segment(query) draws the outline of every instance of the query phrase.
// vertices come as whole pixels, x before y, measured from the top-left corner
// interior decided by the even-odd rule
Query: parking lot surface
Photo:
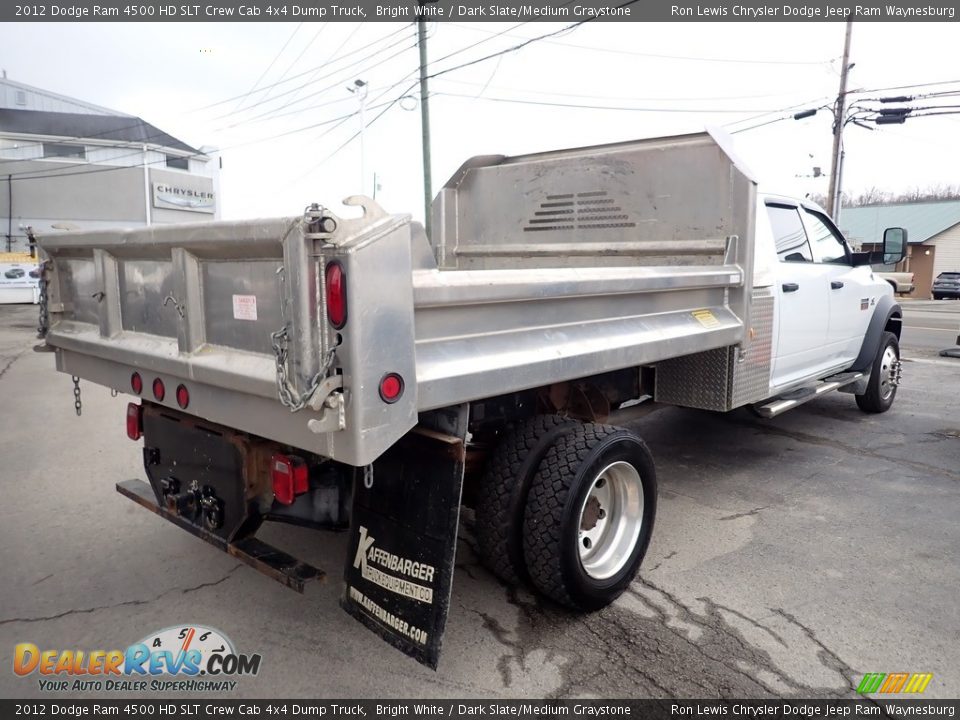
[[[53,355],[33,353],[36,307],[0,306],[0,656],[0,696],[43,696],[35,675],[19,678],[10,671],[14,644],[29,641],[44,649],[121,649],[164,627],[200,623],[222,630],[242,652],[262,654],[260,674],[242,679],[230,697],[852,697],[863,673],[933,672],[925,697],[957,697],[960,692],[960,522],[960,360],[941,358],[923,342],[905,346],[903,382],[892,411],[878,417],[862,414],[849,395],[834,393],[768,422],[741,410],[726,415],[676,408],[662,409],[631,425],[647,441],[658,463],[660,501],[653,541],[637,581],[616,604],[598,613],[577,616],[521,590],[506,589],[479,565],[472,549],[472,517],[465,512],[443,657],[438,671],[427,670],[388,646],[337,607],[346,536],[277,525],[267,528],[264,539],[327,570],[328,580],[299,596],[125,499],[113,490],[118,480],[142,476],[140,445],[125,438],[125,397],[82,382],[83,416],[75,416],[71,379],[54,371]]]

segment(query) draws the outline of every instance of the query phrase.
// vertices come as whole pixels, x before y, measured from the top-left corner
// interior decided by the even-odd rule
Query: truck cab
[[[849,369],[857,359],[878,303],[893,303],[894,295],[890,284],[876,277],[868,264],[861,264],[825,211],[814,203],[774,194],[759,194],[757,205],[755,273],[754,287],[771,287],[775,297],[773,362],[770,383],[772,396]]]

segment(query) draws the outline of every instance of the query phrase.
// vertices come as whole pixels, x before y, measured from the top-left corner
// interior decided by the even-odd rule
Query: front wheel
[[[884,332],[872,368],[866,391],[861,395],[855,395],[858,407],[865,412],[872,413],[883,413],[890,409],[894,401],[899,383],[901,368],[899,347],[897,338],[892,332]]]
[[[593,424],[583,424],[556,438],[544,457],[531,484],[524,517],[523,552],[530,580],[541,593],[561,604],[583,610],[596,610],[609,604],[623,592],[636,575],[651,538],[656,508],[656,477],[652,456],[642,440],[627,429]]]

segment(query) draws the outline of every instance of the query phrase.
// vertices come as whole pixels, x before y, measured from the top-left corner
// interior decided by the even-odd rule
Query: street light
[[[359,102],[360,132],[360,175],[361,179],[360,188],[360,193],[367,196],[366,185],[366,165],[365,142],[365,102],[369,88],[367,82],[360,79],[355,79],[353,86],[347,86],[346,89],[357,97]]]

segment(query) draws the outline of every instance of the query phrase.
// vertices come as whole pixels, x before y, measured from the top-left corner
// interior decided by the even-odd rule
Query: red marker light
[[[396,373],[389,373],[381,379],[379,387],[379,393],[381,398],[384,402],[392,404],[400,398],[404,389],[404,383],[402,377]]]
[[[165,394],[165,387],[163,382],[160,378],[156,378],[153,382],[152,387],[154,397],[158,401],[163,401]]]
[[[190,400],[189,392],[185,386],[181,384],[176,388],[176,396],[177,402],[181,409],[185,409],[188,407]]]
[[[339,330],[344,326],[347,318],[347,303],[346,298],[345,275],[342,265],[338,262],[332,261],[327,264],[325,270],[327,313],[329,321],[334,328]]]
[[[292,504],[296,496],[308,491],[308,467],[305,461],[299,457],[276,454],[271,457],[271,474],[274,494],[278,502],[287,505]]]
[[[134,372],[131,376],[131,388],[134,393],[138,395],[142,394],[143,386],[143,382],[142,378],[138,372]]]
[[[128,438],[135,441],[140,439],[142,435],[142,406],[134,403],[129,403],[127,408],[126,419],[126,429]]]

